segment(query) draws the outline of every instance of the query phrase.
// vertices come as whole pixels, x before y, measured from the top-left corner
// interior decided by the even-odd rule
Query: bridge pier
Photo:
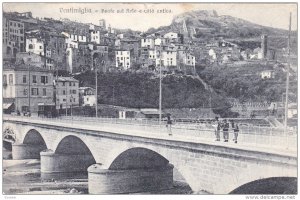
[[[173,187],[173,170],[174,166],[170,164],[163,166],[159,168],[147,169],[131,169],[117,170],[103,169],[100,164],[96,164],[88,167],[88,189],[90,194],[111,194],[130,193],[150,191],[155,191],[160,190],[169,189]]]
[[[40,152],[44,150],[45,148],[45,146],[44,145],[30,144],[12,144],[12,159],[16,160],[29,159],[40,159]]]
[[[87,173],[87,168],[93,164],[95,163],[93,156],[89,154],[57,154],[52,151],[53,150],[47,150],[49,151],[44,151],[40,153],[41,161],[41,175],[42,179],[48,179],[55,178],[59,177],[63,172],[64,176],[67,173],[69,173],[71,177],[73,173],[79,172],[83,172]]]

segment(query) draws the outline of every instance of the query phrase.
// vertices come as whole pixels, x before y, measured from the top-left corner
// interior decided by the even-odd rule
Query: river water
[[[4,194],[88,194],[88,183],[87,174],[72,174],[72,178],[67,178],[67,173],[65,176],[61,175],[59,179],[43,180],[41,179],[40,168],[40,160],[35,159],[17,160],[11,160],[11,151],[3,149],[3,190]],[[143,193],[137,193],[140,194],[192,194],[193,192],[189,186],[184,181],[176,169],[174,169],[174,179],[173,188],[168,190],[158,191]]]

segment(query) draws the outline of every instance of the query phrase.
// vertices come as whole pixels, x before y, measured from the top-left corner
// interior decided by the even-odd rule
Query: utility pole
[[[31,100],[30,94],[31,96],[30,91],[31,93],[30,88],[30,80],[31,82],[30,78],[30,74],[31,76],[30,71],[30,65],[28,65],[28,111],[30,114],[31,110],[30,108],[31,106],[30,102],[31,104],[30,100]]]
[[[160,63],[159,67],[160,65],[159,74],[159,124],[161,127],[162,113],[162,76],[161,71],[162,59],[161,61],[162,57],[162,40],[161,38],[160,47],[160,54],[159,65]]]
[[[284,132],[286,136],[287,134],[287,127],[288,111],[288,101],[289,85],[289,76],[290,60],[290,50],[291,46],[290,42],[291,36],[291,14],[290,12],[289,23],[289,27],[288,44],[288,51],[287,66],[287,70],[286,85],[286,89],[285,106],[285,113],[284,128]]]
[[[94,63],[95,77],[95,89],[96,87],[95,93],[95,97],[96,101],[95,105],[96,113],[95,112],[96,116],[97,119],[98,113],[98,104],[97,99],[98,93],[97,89],[98,91],[98,82],[97,78],[98,80],[97,71],[97,65],[95,61],[97,60],[95,59]]]
[[[65,81],[65,87],[66,101],[66,112],[65,113],[67,118],[67,103],[68,99],[67,90],[67,81]]]

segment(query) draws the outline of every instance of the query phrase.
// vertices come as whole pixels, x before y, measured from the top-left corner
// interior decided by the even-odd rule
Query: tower
[[[268,41],[267,37],[268,39],[267,35],[262,35],[261,38],[261,47],[262,57],[264,60],[267,56],[267,44],[268,43],[267,39]]]
[[[99,26],[104,29],[106,29],[106,23],[105,19],[100,19],[99,22]]]

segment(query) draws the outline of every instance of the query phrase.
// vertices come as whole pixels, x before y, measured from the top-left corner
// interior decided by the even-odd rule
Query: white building
[[[91,42],[95,42],[96,44],[100,44],[100,32],[98,29],[97,31],[95,30],[93,31],[91,31]]]
[[[55,80],[56,96],[56,103],[57,109],[61,109],[70,108],[75,106],[79,106],[79,81],[75,79],[72,77],[59,77]]]
[[[154,37],[150,36],[149,36],[145,38],[142,38],[141,41],[141,47],[144,48],[153,49],[154,47],[154,43],[155,45],[154,41]]]
[[[80,106],[95,106],[96,102],[95,93],[95,89],[90,87],[80,87],[79,90]]]
[[[115,50],[116,60],[116,66],[117,68],[122,67],[125,69],[131,68],[130,67],[130,51],[124,50],[117,50],[116,52]]]
[[[262,79],[267,79],[274,78],[274,71],[270,70],[265,70],[261,72],[260,75]]]
[[[170,42],[178,42],[178,33],[173,32],[169,32],[165,34],[164,37],[165,38]]]
[[[44,42],[42,40],[35,37],[31,37],[26,39],[26,52],[29,52],[34,53],[39,55],[44,56]]]
[[[163,50],[162,53],[162,62],[163,66],[167,66],[165,67],[172,66],[176,66],[177,64],[177,60],[175,59],[177,59],[176,55],[177,57],[177,53],[178,52],[174,51]],[[159,58],[157,63],[159,64]]]

